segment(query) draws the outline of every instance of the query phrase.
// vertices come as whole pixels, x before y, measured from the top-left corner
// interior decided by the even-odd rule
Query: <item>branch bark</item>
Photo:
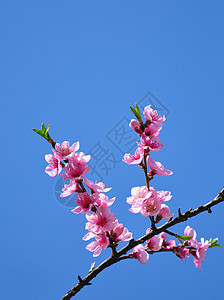
[[[211,214],[211,207],[215,206],[221,202],[224,202],[224,187],[221,192],[212,200],[208,203],[204,205],[200,205],[197,209],[190,209],[182,214],[178,209],[178,215],[174,220],[169,220],[163,225],[157,228],[153,228],[151,232],[143,236],[137,240],[132,240],[124,247],[114,255],[109,258],[103,262],[96,268],[89,272],[87,276],[82,279],[78,275],[79,283],[74,286],[61,300],[69,300],[79,292],[83,287],[91,284],[90,281],[94,278],[101,272],[108,267],[122,260],[130,258],[130,256],[125,254],[130,250],[139,244],[143,243],[147,240],[173,226],[177,224],[185,221],[192,217],[193,217],[205,211]]]

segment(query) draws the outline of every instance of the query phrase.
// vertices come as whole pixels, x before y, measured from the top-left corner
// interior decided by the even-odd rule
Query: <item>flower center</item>
[[[146,211],[149,212],[153,212],[155,209],[155,207],[151,204],[150,204],[146,206]]]
[[[63,149],[62,150],[62,155],[65,156],[69,155],[70,153],[69,149],[67,148]]]
[[[97,221],[97,225],[101,226],[102,228],[107,222],[106,218],[99,218],[98,223]]]

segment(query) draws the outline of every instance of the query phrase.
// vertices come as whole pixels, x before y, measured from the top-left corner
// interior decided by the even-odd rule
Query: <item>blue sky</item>
[[[4,1],[0,2],[0,39],[1,124],[3,168],[1,174],[2,189],[1,206],[1,252],[0,289],[1,299],[16,299],[49,300],[60,299],[77,281],[77,275],[85,276],[94,260],[98,264],[111,254],[108,249],[96,259],[85,249],[86,243],[81,239],[85,232],[85,216],[72,214],[68,202],[65,206],[56,195],[59,177],[51,179],[44,171],[46,166],[44,155],[51,152],[50,146],[30,129],[39,128],[41,123],[50,124],[50,133],[57,142],[80,140],[81,148],[86,154],[99,142],[118,162],[113,164],[110,171],[98,170],[106,185],[113,187],[108,195],[117,197],[112,209],[120,221],[132,231],[136,239],[143,234],[149,225],[147,218],[129,213],[126,201],[132,186],[144,185],[144,176],[138,168],[121,163],[122,153],[126,148],[116,149],[120,142],[111,143],[108,136],[117,124],[131,118],[129,106],[139,101],[150,91],[159,101],[154,103],[168,115],[160,137],[165,147],[158,153],[154,153],[152,157],[173,171],[174,175],[167,178],[156,178],[152,184],[156,188],[170,190],[174,196],[169,205],[175,214],[180,206],[183,211],[210,201],[222,189],[224,164],[223,159],[224,66],[223,17],[223,1],[98,1]],[[224,248],[209,249],[202,266],[203,271],[196,269],[191,258],[184,263],[171,254],[153,255],[147,265],[142,265],[137,261],[125,261],[106,270],[93,281],[93,285],[81,291],[77,299],[131,299],[146,297],[161,299],[186,299],[190,297],[208,299],[222,299],[223,291]],[[182,233],[187,224],[195,228],[199,237],[219,237],[220,243],[224,246],[223,229],[223,203],[214,208],[211,215],[204,213],[186,223],[177,226],[172,230]],[[155,98],[147,98],[143,101],[150,101]],[[94,173],[88,177],[94,180]]]

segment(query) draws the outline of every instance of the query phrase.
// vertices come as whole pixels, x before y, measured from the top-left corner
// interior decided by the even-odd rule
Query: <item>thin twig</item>
[[[148,190],[150,190],[149,185],[149,180],[150,182],[147,171],[147,166],[146,155],[144,155],[144,160],[143,169],[145,176],[146,183]]]

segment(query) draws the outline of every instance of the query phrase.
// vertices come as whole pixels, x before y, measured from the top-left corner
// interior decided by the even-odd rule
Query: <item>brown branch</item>
[[[143,169],[145,176],[146,183],[148,190],[150,189],[149,186],[149,180],[150,182],[147,171],[147,166],[146,155],[144,155],[144,160]]]
[[[173,248],[169,248],[171,249],[161,249],[157,251],[146,250],[148,254],[152,255],[152,254],[156,253],[167,252],[173,252]]]
[[[108,248],[109,246],[112,250],[112,255],[115,256],[117,255],[116,247],[113,242],[113,240],[109,232],[106,232],[107,238],[108,236],[109,242],[110,242]]]
[[[91,271],[84,279],[79,280],[79,283],[72,288],[61,300],[69,300],[74,296],[85,286],[89,285],[90,281],[94,278],[101,272],[108,267],[122,260],[130,258],[130,256],[125,254],[130,250],[139,244],[143,243],[147,240],[173,226],[177,224],[185,221],[192,217],[193,217],[205,211],[208,211],[208,213],[211,213],[211,207],[215,206],[221,202],[224,202],[224,187],[221,192],[211,201],[205,205],[201,205],[195,209],[190,209],[183,214],[179,212],[178,216],[174,220],[169,220],[163,225],[158,228],[156,228],[151,231],[137,240],[136,241],[132,239],[129,243],[114,255],[109,258],[103,262],[96,268]]]

